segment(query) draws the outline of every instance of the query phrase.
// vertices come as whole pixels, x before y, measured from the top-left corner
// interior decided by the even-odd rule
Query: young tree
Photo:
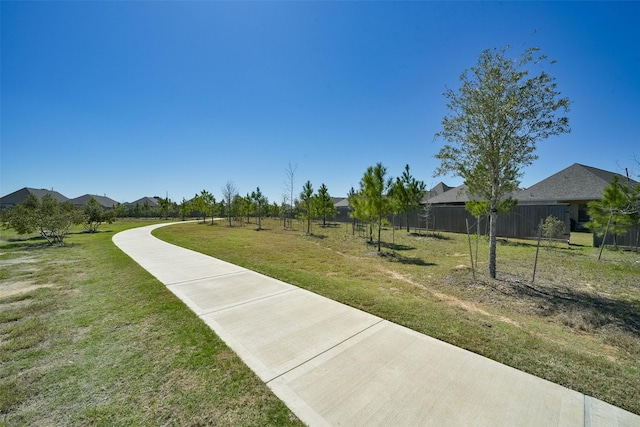
[[[380,162],[374,166],[369,167],[363,177],[360,183],[360,207],[371,220],[375,221],[377,227],[378,235],[377,248],[379,253],[381,250],[381,235],[382,221],[384,216],[390,213],[390,205],[385,193],[386,193],[392,184],[392,180],[386,180],[386,168]]]
[[[269,205],[268,212],[268,216],[277,218],[280,216],[281,212],[281,206],[280,206],[274,201]]]
[[[551,247],[553,241],[561,238],[565,236],[566,230],[565,223],[553,215],[549,215],[544,221],[541,227],[541,232],[542,236],[546,238],[548,247]]]
[[[424,182],[418,180],[411,175],[409,165],[407,164],[401,178],[396,179],[402,184],[402,188],[399,187],[395,189],[398,215],[404,213],[406,217],[406,228],[408,234],[410,232],[408,217],[409,212],[414,211],[419,209],[422,200],[426,193],[426,186]]]
[[[201,196],[202,195],[196,194],[195,194],[194,198],[190,201],[192,209],[198,213],[198,216],[201,215],[204,217],[203,222],[206,222],[206,205],[204,201]]]
[[[113,209],[114,213],[116,217],[124,217],[128,215],[128,211],[127,207],[123,204],[122,203],[118,203]]]
[[[88,232],[95,233],[100,225],[104,222],[111,224],[115,221],[115,211],[112,210],[106,211],[92,196],[89,201],[83,206],[82,210],[85,217],[84,227]]]
[[[135,217],[140,217],[142,214],[142,205],[141,207],[139,203],[136,203],[133,210],[133,213]]]
[[[193,209],[192,207],[192,203],[191,203],[184,198],[183,198],[179,208],[180,217],[181,215],[183,222],[186,218],[186,217],[190,216]]]
[[[354,220],[352,227],[353,234],[355,234],[355,221],[360,221],[365,222],[370,226],[368,227],[369,233],[369,241],[373,242],[373,231],[372,226],[374,219],[366,199],[363,195],[361,190],[357,192],[352,188],[349,194],[348,199],[351,212],[350,215]]]
[[[389,182],[393,182],[390,186],[388,193],[388,198],[389,210],[392,215],[392,242],[395,252],[395,216],[406,212],[407,190],[402,179],[396,179],[394,183],[393,179]],[[408,218],[407,220],[407,231],[409,231]],[[408,173],[408,164],[406,170]]]
[[[231,205],[231,209],[233,217],[236,221],[240,221],[241,225],[242,223],[242,218],[244,214],[243,208],[245,201],[244,203],[244,198],[238,194],[236,194],[233,199]]]
[[[337,210],[334,205],[331,197],[324,182],[318,190],[316,200],[317,205],[316,210],[322,218],[323,224],[322,222],[323,227],[326,227],[326,220],[327,216],[331,217],[335,215]]]
[[[167,198],[162,198],[158,199],[158,210],[161,217],[164,217],[165,220],[168,219],[168,216],[171,205],[171,201]]]
[[[211,213],[211,222],[213,225],[214,215],[214,210],[216,202],[215,198],[212,193],[208,192],[207,190],[203,189],[199,195],[201,200],[203,210],[202,211],[204,218],[203,222],[206,223],[206,217],[207,213]]]
[[[245,197],[242,200],[241,207],[241,211],[244,217],[245,215],[247,219],[247,224],[251,223],[250,222],[250,216],[253,212],[254,210],[254,206],[253,201],[251,195],[247,193]]]
[[[297,168],[297,164],[293,167],[290,161],[286,170],[285,171],[286,175],[285,186],[285,193],[289,203],[288,208],[288,213],[289,227],[292,228],[293,226],[292,222],[294,210],[295,201],[294,196],[295,185],[294,184],[295,175]]]
[[[223,197],[227,208],[226,213],[228,219],[229,227],[233,226],[232,225],[231,219],[232,217],[232,210],[231,208],[233,199],[237,195],[237,191],[235,186],[232,181],[228,181],[222,189]]]
[[[311,222],[313,215],[314,200],[312,184],[309,180],[303,185],[303,190],[300,194],[301,205],[302,209],[302,214],[303,218],[307,220],[307,235],[311,234],[310,232],[311,226]]]
[[[613,235],[614,245],[617,249],[617,236],[626,233],[630,227],[638,224],[640,214],[637,205],[638,195],[640,192],[640,188],[634,188],[620,183],[618,178],[615,174],[612,181],[604,190],[604,194],[601,200],[588,203],[588,213],[591,220],[585,225],[591,230],[601,237],[607,229],[609,234]]]
[[[151,207],[148,202],[149,201],[145,200],[143,205],[142,208],[143,215],[148,218],[151,212]]]
[[[36,231],[51,244],[62,244],[71,227],[83,223],[85,218],[82,212],[81,212],[68,202],[60,203],[49,195],[45,195],[40,199],[34,195],[30,194],[25,201],[14,206],[13,208],[4,210],[0,213],[0,222],[4,228],[13,228],[20,235],[32,233]]]
[[[522,168],[532,163],[538,157],[534,154],[537,141],[570,131],[568,118],[561,114],[568,110],[569,98],[561,98],[554,79],[544,71],[532,76],[528,68],[547,61],[546,56],[537,56],[537,48],[529,48],[517,59],[507,57],[509,47],[498,50],[486,50],[479,56],[478,64],[460,75],[461,85],[458,91],[449,89],[443,94],[448,100],[449,114],[442,120],[442,130],[435,136],[443,138],[449,143],[442,148],[436,156],[442,162],[436,174],[452,174],[463,178],[471,194],[489,202],[490,228],[489,274],[491,278],[496,278],[496,232],[498,208],[500,201],[517,188]]]
[[[258,230],[262,230],[261,225],[261,219],[264,207],[268,205],[268,201],[266,197],[262,194],[259,187],[257,187],[256,191],[251,193],[251,199],[253,202],[256,209],[256,213],[258,221]]]

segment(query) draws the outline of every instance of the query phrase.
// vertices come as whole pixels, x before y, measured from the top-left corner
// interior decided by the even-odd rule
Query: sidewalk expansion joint
[[[357,332],[348,337],[332,346],[309,358],[303,361],[297,365],[291,368],[286,371],[281,373],[270,379],[266,379],[264,382],[267,384],[297,369],[311,361],[334,349],[335,348],[352,339],[370,329],[384,321],[384,319],[381,319],[376,322]]]
[[[267,295],[243,301],[230,305],[215,309],[210,310],[205,312],[201,312],[201,313],[197,315],[201,317],[206,315],[223,311],[239,307],[248,304],[255,303],[253,302],[264,300],[287,293],[299,290],[300,289],[287,289]]]
[[[592,401],[591,397],[585,394],[584,397],[584,427],[591,427],[592,425],[592,418],[591,409]]]
[[[251,270],[245,269],[228,273],[223,273],[207,276],[199,277],[197,278],[184,280],[165,284],[165,286],[179,286],[189,284],[193,282],[200,281],[208,279],[214,279],[233,275],[237,274],[244,273]]]

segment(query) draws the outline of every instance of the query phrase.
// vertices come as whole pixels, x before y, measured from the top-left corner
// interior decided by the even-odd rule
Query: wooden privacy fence
[[[517,205],[510,213],[498,213],[497,235],[501,237],[518,238],[537,238],[540,222],[545,220],[551,214],[565,223],[566,237],[569,238],[570,228],[570,213],[568,204],[550,204],[548,205]],[[472,216],[462,205],[431,205],[428,211],[428,215],[425,221],[425,211],[421,210],[411,212],[407,215],[395,216],[395,223],[397,227],[406,228],[408,222],[410,228],[432,231],[439,231],[461,233],[466,233],[466,220],[468,220],[473,233],[475,233],[477,218]],[[339,209],[339,213],[334,220],[340,222],[352,222],[347,209]],[[483,216],[479,222],[480,233],[486,235],[489,231],[489,217]],[[387,221],[391,222],[393,217],[389,216]]]
[[[614,236],[610,234],[607,235],[605,244],[608,246],[612,246],[616,243],[618,247],[623,248],[637,250],[640,246],[640,226],[636,226],[629,229],[627,233]],[[600,247],[603,241],[603,236],[598,236],[594,233],[593,241],[594,247]]]

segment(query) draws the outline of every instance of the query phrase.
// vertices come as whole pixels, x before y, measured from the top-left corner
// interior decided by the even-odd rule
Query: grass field
[[[259,426],[303,425],[295,417],[219,338],[167,289],[112,244],[111,237],[118,231],[145,223],[121,221],[104,227],[104,231],[91,235],[78,231],[70,235],[65,247],[48,247],[39,239],[22,239],[3,229],[0,236],[0,425],[19,426],[101,425],[118,426],[176,425],[183,426],[214,425]]]
[[[535,282],[531,282],[537,242],[501,239],[498,249],[498,281],[486,278],[488,244],[482,237],[479,246],[477,281],[472,280],[467,236],[444,233],[426,236],[396,230],[394,246],[391,230],[384,230],[382,256],[349,226],[335,225],[325,228],[315,224],[311,236],[304,235],[302,224],[295,230],[284,230],[280,222],[266,221],[266,230],[257,231],[255,224],[230,228],[224,225],[182,224],[155,230],[155,235],[163,239],[272,276],[485,356],[640,414],[640,254],[606,250],[600,263],[597,249],[590,246],[589,235],[573,235],[571,245],[557,243],[553,247],[540,249]],[[475,253],[475,239],[470,243]]]

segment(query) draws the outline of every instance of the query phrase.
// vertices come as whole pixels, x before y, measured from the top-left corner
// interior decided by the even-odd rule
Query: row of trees
[[[71,227],[82,224],[88,232],[94,233],[102,223],[111,223],[115,221],[116,215],[116,210],[106,210],[92,197],[87,204],[79,208],[68,202],[59,202],[48,194],[40,198],[30,194],[24,202],[18,204],[12,208],[0,211],[0,222],[4,228],[11,228],[21,235],[37,232],[51,244],[62,244]]]
[[[373,230],[377,228],[377,250],[381,251],[381,232],[384,218],[390,215],[394,216],[405,214],[418,209],[426,193],[426,187],[423,181],[419,181],[411,175],[409,165],[406,165],[403,174],[397,178],[387,177],[387,170],[381,162],[368,168],[360,182],[360,187],[357,192],[352,188],[349,194],[349,204],[351,208],[351,217],[366,222],[369,226],[369,240],[373,242]],[[407,233],[409,230],[409,226],[407,221]]]

